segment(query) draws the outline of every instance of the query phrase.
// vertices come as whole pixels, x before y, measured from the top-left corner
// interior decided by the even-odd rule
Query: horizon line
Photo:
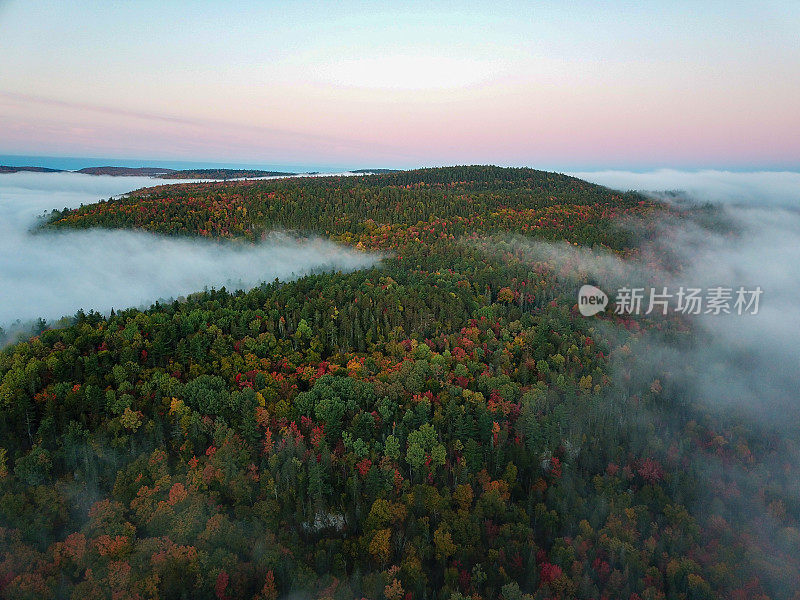
[[[318,172],[346,172],[369,169],[387,169],[403,171],[441,167],[482,165],[515,168],[529,168],[537,170],[566,173],[573,172],[615,172],[648,173],[663,171],[675,171],[692,173],[715,172],[749,173],[760,172],[800,172],[800,165],[786,165],[782,164],[762,165],[757,164],[747,165],[720,164],[702,165],[665,164],[653,165],[584,164],[564,165],[499,162],[476,162],[426,163],[413,166],[405,165],[379,165],[363,166],[370,162],[347,164],[316,163],[312,160],[302,164],[240,159],[229,160],[186,158],[160,158],[79,156],[51,154],[27,154],[12,152],[0,154],[0,166],[21,167],[52,168],[71,173],[89,167],[168,168],[179,170],[206,168],[224,169],[279,170],[301,173]],[[62,166],[52,166],[59,161]]]

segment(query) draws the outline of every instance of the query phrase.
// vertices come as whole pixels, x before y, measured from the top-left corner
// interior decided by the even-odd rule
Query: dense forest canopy
[[[166,173],[161,174],[157,177],[164,179],[220,179],[224,180],[228,179],[262,177],[268,177],[292,175],[293,173],[281,171],[273,171],[254,169],[242,169],[211,168],[207,169],[194,169],[172,170]]]
[[[386,255],[378,267],[351,273],[323,273],[243,291],[211,290],[145,310],[125,310],[109,316],[79,313],[70,327],[47,330],[0,353],[0,595],[10,598],[313,598],[423,599],[622,598],[626,599],[791,597],[798,560],[758,540],[726,502],[700,503],[708,488],[735,495],[736,482],[709,480],[705,459],[734,464],[755,474],[788,543],[798,542],[798,503],[763,467],[778,452],[781,441],[706,410],[665,376],[642,380],[624,369],[631,345],[648,329],[690,343],[691,328],[677,319],[582,318],[575,308],[574,286],[545,261],[533,260],[508,239],[565,242],[627,256],[636,253],[652,222],[665,213],[681,219],[679,212],[634,193],[619,193],[575,178],[529,169],[466,166],[367,175],[161,186],[51,215],[46,228],[139,228],[163,234],[220,238],[222,243],[257,243],[274,229],[321,236]]]
[[[281,228],[325,235],[344,242],[360,242],[371,247],[397,249],[423,235],[425,243],[474,233],[515,232],[550,239],[564,239],[588,245],[623,246],[625,231],[616,224],[616,218],[627,212],[641,212],[656,205],[635,193],[623,194],[568,176],[527,169],[503,169],[496,167],[455,167],[356,177],[348,176],[173,185],[139,190],[122,198],[52,214],[49,227],[112,227],[139,228],[168,234],[197,235],[258,241],[266,232]]]

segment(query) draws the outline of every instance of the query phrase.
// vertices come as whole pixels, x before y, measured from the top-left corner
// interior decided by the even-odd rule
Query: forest
[[[219,179],[223,180],[239,178],[268,177],[292,175],[293,173],[278,171],[272,171],[253,169],[230,169],[219,168],[215,169],[193,169],[171,170],[157,176],[162,179]]]
[[[641,256],[659,218],[688,219],[687,212],[632,192],[621,193],[565,175],[520,168],[462,166],[364,175],[162,185],[75,209],[52,210],[42,231],[98,227],[140,229],[167,235],[214,238],[221,244],[258,244],[272,232],[324,237],[383,257],[378,266],[349,273],[321,272],[292,281],[269,281],[251,290],[207,290],[144,310],[78,313],[67,327],[48,329],[0,351],[0,596],[5,598],[142,599],[146,598],[443,600],[797,598],[798,556],[784,549],[800,547],[800,501],[791,494],[793,472],[769,468],[789,442],[734,415],[713,411],[688,392],[674,374],[637,371],[632,349],[653,335],[677,344],[693,344],[692,323],[674,315],[658,319],[611,314],[584,319],[577,311],[575,292],[581,283],[559,266],[530,256],[525,243],[551,243],[658,262],[663,256]],[[770,515],[745,515],[731,499],[753,493],[762,499]],[[728,466],[749,473],[746,484],[725,475]],[[757,535],[767,520],[781,524],[770,537]]]
[[[223,168],[191,169],[185,169],[179,170],[160,167],[140,167],[101,166],[97,167],[88,167],[77,170],[77,173],[92,175],[127,176],[145,176],[163,179],[213,179],[222,180],[242,178],[255,178],[293,175],[295,173],[249,169],[227,169]],[[32,170],[32,167],[24,167],[23,170]],[[4,172],[4,167],[0,167],[0,172]],[[46,171],[55,171],[50,169]]]

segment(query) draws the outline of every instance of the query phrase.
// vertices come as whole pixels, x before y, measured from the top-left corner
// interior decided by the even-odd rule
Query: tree
[[[434,533],[434,543],[437,559],[443,563],[456,552],[456,547],[452,539],[451,533],[447,530],[445,528],[444,524],[441,524]]]
[[[391,552],[390,542],[391,534],[391,529],[386,528],[375,531],[369,544],[369,552],[381,565],[385,565],[389,559]]]

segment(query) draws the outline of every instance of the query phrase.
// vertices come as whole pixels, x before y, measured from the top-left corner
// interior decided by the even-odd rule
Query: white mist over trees
[[[373,265],[377,258],[321,239],[298,240],[276,235],[257,245],[250,246],[165,237],[143,232],[98,230],[54,233],[30,230],[36,225],[36,216],[54,208],[75,207],[143,187],[157,185],[158,181],[149,178],[93,176],[70,173],[20,173],[0,175],[0,326],[40,318],[51,320],[73,314],[80,309],[107,312],[112,308],[148,305],[159,299],[172,298],[202,290],[207,287],[249,288],[263,281],[289,278],[320,269],[352,269]]]
[[[620,189],[635,189],[684,206],[707,203],[718,205],[715,218],[725,222],[725,230],[711,230],[696,222],[663,222],[654,241],[655,251],[673,253],[683,267],[678,273],[660,272],[658,285],[708,288],[718,286],[754,288],[759,285],[763,291],[758,315],[700,315],[696,320],[706,336],[690,354],[684,350],[674,355],[676,373],[689,366],[703,396],[715,404],[740,409],[772,424],[785,422],[786,410],[799,408],[796,390],[800,388],[800,337],[800,308],[796,291],[800,275],[800,172],[745,172],[711,171],[688,172],[665,169],[646,173],[611,171],[577,174],[585,179]],[[631,285],[630,274],[654,276],[648,265],[617,261],[614,257],[583,256],[583,265],[591,271],[602,265],[607,274],[610,264],[614,264],[615,283]]]
[[[632,336],[626,331],[598,321],[602,334],[627,350],[614,361],[619,395],[634,396],[653,381],[669,384],[671,397],[683,399],[667,415],[657,415],[641,405],[636,416],[644,430],[658,422],[660,427],[679,433],[697,424],[687,418],[686,406],[699,406],[722,417],[732,427],[746,427],[759,433],[772,458],[757,469],[744,469],[717,457],[712,449],[698,451],[691,467],[709,481],[727,481],[731,489],[705,488],[690,508],[699,515],[714,509],[736,517],[736,530],[747,533],[749,557],[759,566],[763,580],[787,596],[793,591],[792,567],[782,561],[796,551],[796,530],[780,520],[782,508],[795,506],[800,493],[799,425],[795,416],[800,408],[800,306],[796,292],[800,274],[800,173],[681,172],[664,170],[650,173],[612,172],[577,174],[582,177],[614,188],[635,189],[675,203],[681,207],[714,205],[695,212],[693,218],[660,221],[640,257],[624,260],[612,254],[595,252],[565,244],[529,244],[526,248],[531,260],[545,260],[563,267],[578,280],[587,277],[611,295],[621,287],[667,287],[673,294],[680,286],[707,289],[718,286],[763,290],[757,314],[702,314],[691,317],[694,334],[689,345],[651,332]],[[658,268],[654,256],[675,268]],[[769,492],[764,494],[764,481],[769,481]],[[765,554],[763,548],[772,548],[773,555]]]
[[[569,173],[579,178],[616,189],[650,192],[679,191],[699,202],[709,202],[730,204],[741,203],[751,206],[759,206],[770,207],[779,206],[800,208],[800,173],[791,171],[758,171],[744,172],[717,170],[684,171],[672,169],[661,169],[652,171],[641,172],[614,170]]]

